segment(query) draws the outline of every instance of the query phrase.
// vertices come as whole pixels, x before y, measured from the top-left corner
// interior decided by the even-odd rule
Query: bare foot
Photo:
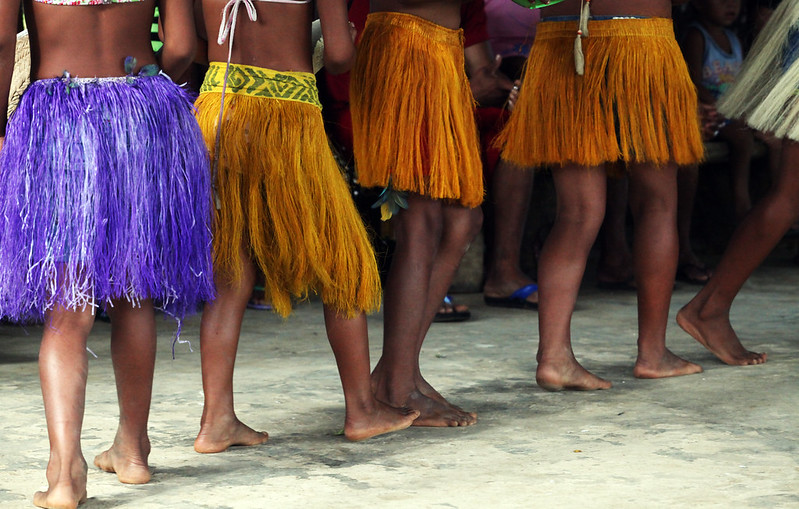
[[[86,486],[87,482],[87,466],[82,457],[73,465],[69,476],[62,477],[57,468],[50,463],[47,468],[48,490],[43,492],[36,492],[33,497],[33,504],[41,508],[63,509],[73,509],[87,500]]]
[[[747,350],[741,343],[726,316],[720,316],[702,320],[697,312],[692,306],[691,302],[678,312],[676,320],[680,327],[723,362],[729,365],[753,365],[766,363],[767,353],[759,353]]]
[[[215,453],[222,452],[232,446],[253,446],[265,443],[268,439],[268,433],[256,431],[247,426],[241,422],[234,416],[232,420],[226,419],[226,422],[211,422],[207,420],[201,423],[201,429],[194,443],[194,450],[200,453]]]
[[[347,439],[353,441],[364,440],[375,436],[408,428],[419,415],[419,411],[408,408],[396,408],[376,400],[372,411],[354,416],[348,414],[345,421],[344,434]]]
[[[405,405],[411,408],[418,410],[420,414],[412,424],[413,426],[430,427],[455,427],[470,426],[477,423],[477,415],[472,412],[467,412],[454,405],[450,404],[445,400],[442,402],[424,395],[418,390],[414,390],[407,398]]]
[[[126,484],[146,484],[151,478],[151,474],[147,460],[150,452],[150,447],[149,440],[144,441],[139,447],[133,448],[124,447],[115,440],[115,443],[107,450],[101,453],[95,457],[94,462],[95,466],[106,472],[116,473],[120,482]]]
[[[447,400],[419,374],[416,378],[416,386],[419,392],[423,395],[442,405],[446,406],[455,411],[469,416],[475,420],[470,425],[477,422],[477,414],[473,412],[469,412],[464,410],[460,407],[451,403]],[[418,425],[415,422],[414,425]]]
[[[536,374],[536,380],[537,384],[546,390],[551,391],[572,390],[576,391],[595,390],[602,390],[611,388],[612,384],[608,381],[596,376],[585,369],[573,358],[563,361],[543,361],[539,359]]]
[[[419,374],[414,377],[412,390],[397,390],[390,386],[382,371],[380,361],[371,375],[372,390],[378,401],[386,402],[390,405],[399,408],[405,407],[420,411],[420,415],[413,421],[412,426],[439,427],[448,427],[469,426],[477,423],[477,413],[468,412],[450,403],[442,396]]]
[[[633,373],[636,378],[653,379],[689,375],[703,372],[702,367],[679,357],[671,352],[666,348],[662,355],[657,358],[645,358],[640,353],[636,362]]]

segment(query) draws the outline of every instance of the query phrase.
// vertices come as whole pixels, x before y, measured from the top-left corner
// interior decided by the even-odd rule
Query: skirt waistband
[[[625,18],[623,19],[592,19],[589,25],[589,38],[606,37],[642,36],[647,37],[666,37],[674,39],[673,21],[668,18]],[[554,21],[544,20],[537,25],[536,40],[541,39],[569,38],[574,39],[577,28],[575,21]]]
[[[462,45],[463,33],[462,29],[451,29],[444,27],[424,18],[410,14],[397,12],[384,11],[370,13],[367,17],[367,25],[374,24],[385,25],[411,31],[416,34],[437,43],[452,45]]]
[[[315,76],[311,73],[303,72],[277,71],[269,69],[239,64],[230,64],[227,80],[226,93],[262,98],[269,98],[306,103],[321,108]],[[225,77],[226,62],[211,62],[203,83],[200,89],[200,93],[222,93]]]

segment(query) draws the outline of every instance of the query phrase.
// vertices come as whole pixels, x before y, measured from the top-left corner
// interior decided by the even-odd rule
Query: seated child
[[[735,32],[730,29],[739,16],[741,8],[741,0],[692,0],[691,4],[696,14],[696,20],[686,31],[683,42],[683,50],[692,79],[697,87],[700,102],[715,108],[716,101],[734,82],[743,62],[743,52],[741,43]],[[728,143],[730,154],[730,171],[733,194],[733,202],[736,219],[740,220],[751,207],[749,188],[750,167],[754,146],[755,135],[742,121],[735,119],[726,119],[720,118],[714,135]],[[774,166],[778,162],[774,158]]]

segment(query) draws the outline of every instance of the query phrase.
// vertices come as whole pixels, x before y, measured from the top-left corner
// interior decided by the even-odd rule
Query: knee
[[[779,185],[774,189],[772,191],[772,197],[771,202],[774,204],[787,215],[791,215],[793,219],[799,218],[799,184],[795,184],[793,185]]]
[[[61,334],[75,334],[83,336],[88,336],[93,326],[98,310],[89,308],[85,309],[70,309],[62,307],[58,307],[47,314],[46,326],[49,326],[53,331],[57,331]]]
[[[469,241],[473,240],[482,228],[483,220],[483,212],[481,207],[477,207],[468,209],[464,222],[464,235]]]
[[[457,239],[460,244],[469,244],[477,235],[482,227],[483,217],[483,213],[481,207],[474,207],[476,208],[462,209],[453,214],[450,214],[446,226],[448,236]]]
[[[634,219],[638,220],[650,218],[665,218],[667,219],[676,218],[677,210],[677,203],[676,194],[655,192],[647,195],[646,197],[640,197],[636,199],[630,198],[630,208]]]
[[[574,231],[580,231],[585,235],[596,235],[601,227],[604,220],[605,212],[605,207],[604,203],[590,201],[588,202],[583,202],[569,206],[558,207],[556,218],[556,225],[558,224],[569,228]]]
[[[754,134],[745,124],[738,122],[730,124],[729,128],[724,131],[723,135],[724,139],[728,142],[731,154],[741,157],[750,157],[754,147]]]
[[[407,249],[414,251],[433,249],[433,245],[437,243],[441,236],[444,229],[444,222],[440,214],[411,214],[411,211],[401,211],[394,222],[393,226],[393,230],[398,250]]]

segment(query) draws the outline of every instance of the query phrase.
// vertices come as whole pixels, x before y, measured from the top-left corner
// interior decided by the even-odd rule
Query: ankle
[[[121,431],[118,432],[113,445],[118,451],[125,455],[141,455],[145,458],[149,455],[151,448],[151,444],[148,436],[146,430],[144,432],[132,433],[125,433]]]
[[[369,393],[356,396],[358,397],[353,397],[345,395],[345,417],[348,421],[352,417],[353,419],[357,419],[363,416],[371,414],[375,412],[377,407],[378,402],[375,396],[370,391]]]
[[[52,484],[66,482],[71,482],[75,479],[85,478],[88,471],[88,464],[80,451],[77,456],[73,456],[67,459],[52,453],[46,469],[46,475],[48,482]]]
[[[574,361],[575,359],[573,352],[570,346],[565,347],[555,348],[548,348],[544,350],[539,350],[536,357],[538,364],[550,364],[561,363],[565,361]]]

